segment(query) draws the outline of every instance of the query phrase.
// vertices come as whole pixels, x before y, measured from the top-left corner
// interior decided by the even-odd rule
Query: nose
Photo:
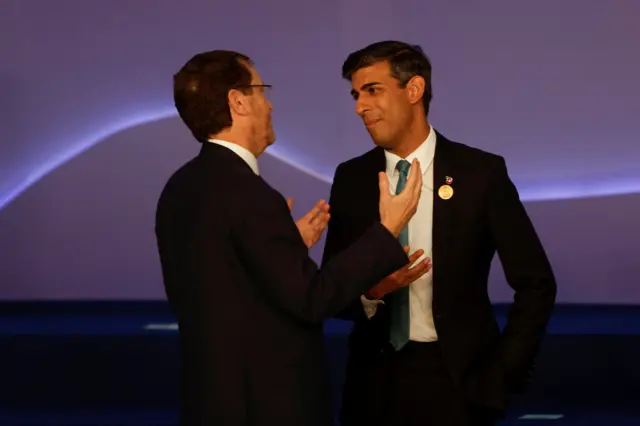
[[[356,114],[360,116],[362,116],[369,108],[365,101],[362,100],[362,96],[356,100],[355,109]]]

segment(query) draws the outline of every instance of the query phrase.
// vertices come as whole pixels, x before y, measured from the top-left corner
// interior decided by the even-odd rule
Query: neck
[[[255,144],[251,143],[251,138],[244,132],[239,129],[226,129],[216,134],[208,136],[212,139],[217,139],[233,143],[238,145],[246,149],[250,152],[257,158],[262,152],[256,152]]]
[[[393,148],[388,149],[388,151],[404,159],[417,149],[427,138],[430,132],[430,126],[427,120],[423,119],[415,121],[409,128],[407,132],[404,132],[401,138],[395,145]]]

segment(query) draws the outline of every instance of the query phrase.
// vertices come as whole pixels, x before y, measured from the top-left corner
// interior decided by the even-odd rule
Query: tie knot
[[[407,160],[403,159],[396,164],[396,169],[402,174],[407,175],[411,165]]]

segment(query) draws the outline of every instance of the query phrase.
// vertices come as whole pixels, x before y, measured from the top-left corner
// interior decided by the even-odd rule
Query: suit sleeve
[[[493,170],[488,189],[488,216],[492,238],[498,253],[508,283],[515,292],[514,301],[509,310],[507,323],[503,332],[498,350],[499,360],[505,371],[507,381],[514,392],[519,392],[524,388],[538,352],[554,305],[557,289],[553,272],[541,243],[521,201],[517,190],[509,177],[504,160],[501,156]]]
[[[342,164],[337,167],[334,177],[330,195],[329,204],[331,207],[331,215],[327,230],[322,260],[323,266],[331,259],[347,247],[352,238],[348,221],[346,217],[342,206],[348,194],[344,194],[344,185],[343,181],[344,173]],[[340,319],[359,322],[368,320],[367,313],[363,305],[360,295],[357,295],[346,307],[338,312],[335,316]]]
[[[390,232],[378,222],[372,225],[363,236],[329,261],[320,269],[309,256],[308,251],[290,214],[284,198],[274,192],[260,198],[244,210],[240,234],[237,241],[240,258],[245,268],[267,297],[278,307],[301,320],[316,323],[333,316],[391,272],[405,265],[409,261],[401,246]]]

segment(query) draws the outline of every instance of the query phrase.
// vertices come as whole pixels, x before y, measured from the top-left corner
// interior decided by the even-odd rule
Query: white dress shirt
[[[237,154],[241,158],[246,162],[256,175],[259,175],[259,171],[257,159],[252,153],[245,148],[235,143],[230,142],[217,139],[209,139],[208,141],[225,147],[231,150]]]
[[[421,195],[416,213],[408,223],[408,234],[410,254],[421,248],[425,253],[419,258],[417,263],[430,256],[433,266],[432,249],[433,195],[434,188],[433,167],[433,160],[435,152],[436,139],[435,130],[431,127],[427,139],[412,153],[406,157],[406,161],[412,162],[415,157],[419,160],[423,175]],[[433,268],[425,274],[409,285],[410,319],[410,332],[409,339],[413,341],[428,342],[437,340],[437,335],[433,320],[432,307]],[[391,194],[395,194],[399,173],[396,169],[396,165],[402,158],[385,150],[386,164],[386,173],[388,177]],[[369,319],[374,315],[378,304],[384,302],[368,300],[363,296],[361,301]]]

